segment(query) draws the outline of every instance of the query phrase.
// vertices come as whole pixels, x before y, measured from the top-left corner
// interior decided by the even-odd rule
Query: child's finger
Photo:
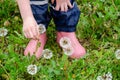
[[[33,36],[33,38],[36,38],[37,33],[36,32],[36,26],[35,29],[34,27],[32,31],[31,29],[31,32]]]
[[[38,39],[39,31],[37,26],[35,26],[33,33],[34,36],[32,36],[36,39]]]
[[[58,5],[56,5],[55,10],[57,10],[57,12],[60,8],[60,6]]]
[[[64,10],[67,11],[68,9],[68,7],[66,3],[65,2]]]
[[[61,5],[61,11],[66,11],[64,9],[64,5]]]
[[[23,34],[27,37],[25,38],[29,38],[29,36],[28,32],[26,32]]]
[[[26,38],[31,38],[31,33],[30,29],[26,29],[26,27],[23,31],[26,36]]]
[[[67,4],[71,9],[73,7],[71,3],[70,2],[69,0],[67,3]]]
[[[52,4],[54,3],[54,0],[51,0]]]
[[[37,32],[36,38],[39,39],[39,34],[40,34],[39,30],[39,26],[37,24],[36,30],[36,34]]]
[[[27,31],[23,29],[23,33],[26,38],[28,38],[28,36]]]
[[[24,35],[27,39],[27,34],[23,32]]]
[[[29,31],[29,36],[27,37],[32,38],[33,38],[33,34],[32,31]]]

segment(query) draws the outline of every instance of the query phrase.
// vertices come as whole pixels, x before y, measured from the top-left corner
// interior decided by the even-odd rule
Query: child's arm
[[[56,0],[56,6],[55,8],[56,10],[67,11],[69,6],[71,9],[73,7],[70,2],[70,0]],[[53,4],[55,0],[51,0],[51,1]]]
[[[23,21],[23,32],[26,38],[37,38],[39,34],[39,31],[38,26],[33,16],[32,11],[30,5],[30,1],[28,0],[17,0],[17,1],[20,11]]]

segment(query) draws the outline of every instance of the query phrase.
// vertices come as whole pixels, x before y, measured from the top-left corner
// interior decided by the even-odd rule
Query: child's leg
[[[45,25],[46,29],[49,23],[51,18],[50,18],[48,10],[48,4],[47,0],[37,1],[39,0],[30,0],[31,8],[35,19],[38,25],[41,24]],[[37,40],[31,39],[26,48],[24,52],[25,55],[28,55],[30,52],[30,55],[36,54],[34,55],[38,58],[41,58],[39,57],[43,54],[41,54],[47,39],[46,34],[46,32],[42,33],[44,34],[40,34],[39,39],[40,40]],[[40,44],[39,43],[41,43],[40,46],[41,47],[37,46]]]
[[[62,37],[68,37],[71,41],[71,45],[73,48],[73,52],[71,56],[69,57],[74,58],[79,58],[83,56],[83,54],[84,56],[86,52],[85,50],[81,45],[76,37],[75,33],[77,24],[79,19],[80,13],[79,8],[78,10],[77,4],[73,1],[75,0],[70,0],[71,2],[72,5],[73,3],[73,8],[70,9],[66,12],[57,11],[51,7],[51,10],[52,16],[54,20],[56,26],[57,34],[57,40],[58,44],[60,40]],[[55,8],[55,4],[56,3],[52,4]]]

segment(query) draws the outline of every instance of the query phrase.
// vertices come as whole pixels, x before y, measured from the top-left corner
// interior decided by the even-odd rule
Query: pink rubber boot
[[[57,41],[60,45],[60,40],[62,37],[66,37],[70,39],[72,48],[73,48],[73,52],[70,56],[70,57],[76,59],[74,58],[79,58],[85,55],[86,51],[85,52],[84,46],[83,48],[79,42],[76,37],[75,32],[57,32]]]
[[[24,54],[26,57],[29,53],[31,55],[29,56],[35,55],[38,60],[42,55],[42,52],[46,43],[47,40],[46,33],[44,33],[39,36],[39,40],[31,39],[26,48],[24,52]]]

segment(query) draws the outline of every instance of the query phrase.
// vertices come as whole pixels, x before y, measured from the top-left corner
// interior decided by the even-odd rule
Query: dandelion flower
[[[42,53],[44,58],[46,59],[50,59],[53,55],[51,50],[47,49],[45,49],[45,51],[44,49]]]
[[[27,67],[27,72],[32,75],[35,75],[37,72],[37,66],[36,65],[32,65],[32,64]]]
[[[105,80],[112,80],[112,74],[109,72],[103,76]]]
[[[63,37],[59,40],[61,41],[59,42],[61,47],[63,48],[67,48],[67,47],[71,46],[71,42],[69,38],[65,37]]]
[[[46,30],[45,25],[41,24],[37,25],[39,26],[39,31],[41,35],[43,33],[46,32]]]
[[[8,32],[8,30],[4,28],[0,28],[0,36],[6,36]]]
[[[118,49],[115,53],[116,58],[119,59],[120,59],[120,49]]]
[[[68,56],[72,55],[74,51],[73,48],[74,47],[66,47],[68,48],[63,48],[64,54],[68,55]]]
[[[99,76],[98,75],[97,80],[112,80],[112,75],[109,71],[108,73],[103,75],[104,76]]]
[[[105,80],[101,77],[103,76],[99,76],[98,75],[97,80]]]

